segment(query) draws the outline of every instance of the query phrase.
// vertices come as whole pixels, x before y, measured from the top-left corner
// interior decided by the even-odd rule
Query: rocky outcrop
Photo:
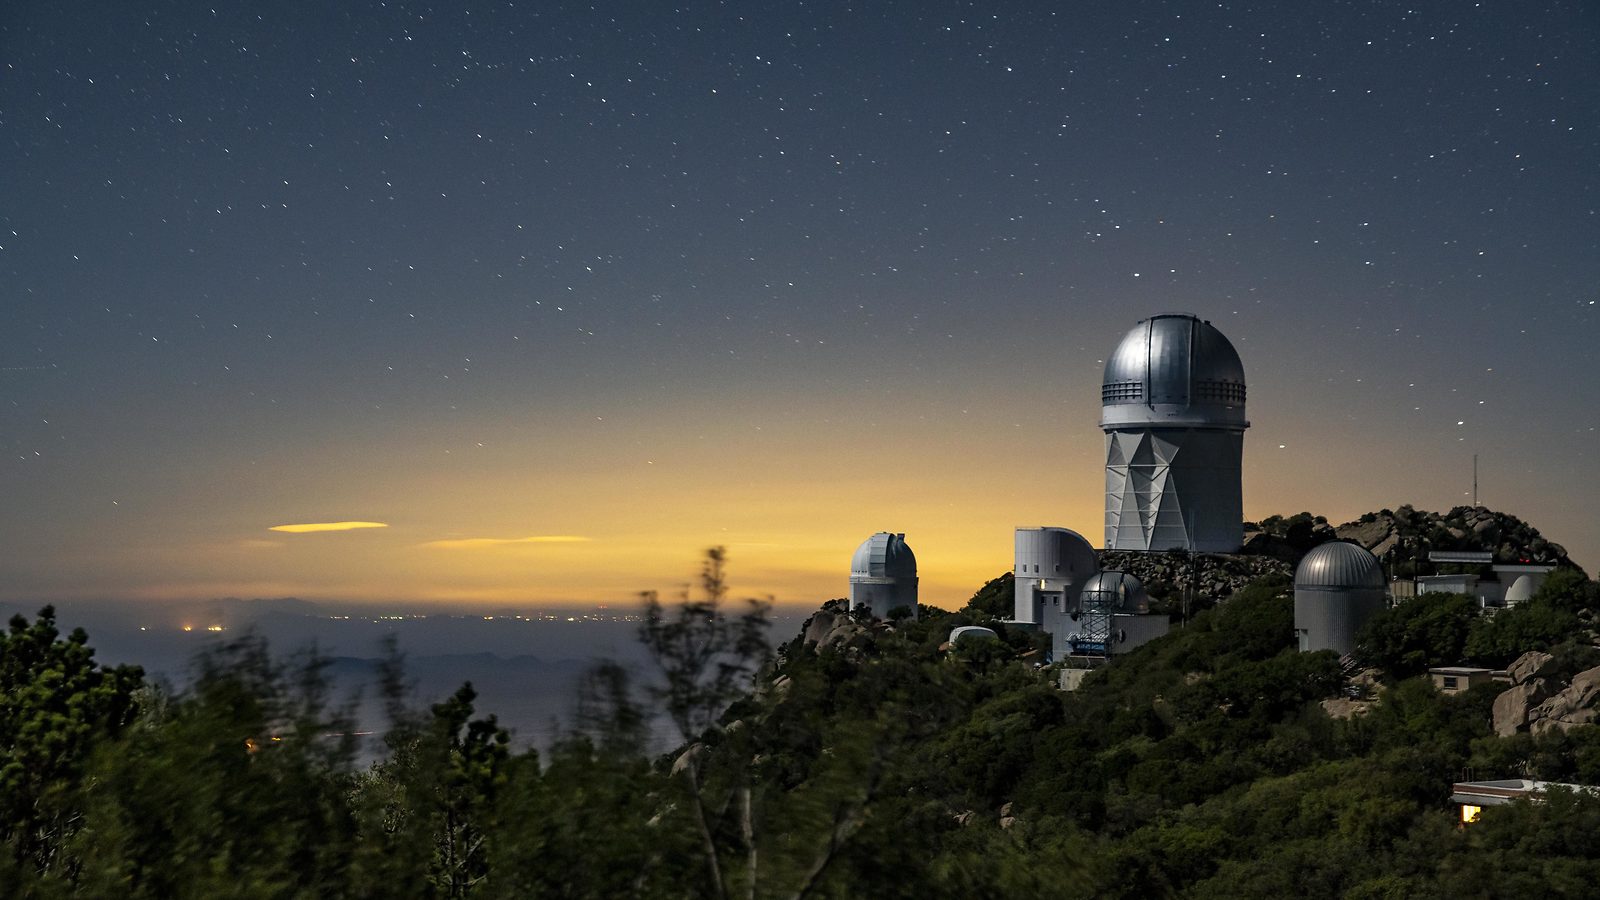
[[[1540,651],[1529,651],[1516,659],[1506,670],[1513,686],[1498,695],[1493,705],[1493,727],[1497,735],[1508,737],[1527,727],[1538,718],[1537,711],[1560,687],[1551,679],[1537,677],[1542,668],[1553,658],[1551,654]]]
[[[866,626],[852,618],[846,608],[830,604],[820,609],[809,618],[803,628],[803,642],[815,645],[819,650],[827,647],[849,643],[853,639],[867,632]]]
[[[1527,726],[1532,712],[1550,696],[1552,689],[1548,679],[1534,678],[1523,683],[1514,685],[1496,697],[1493,706],[1493,726],[1496,733],[1504,738],[1513,735]]]
[[[1239,554],[1196,554],[1192,557],[1182,551],[1166,552],[1099,551],[1101,569],[1127,572],[1138,578],[1153,598],[1170,602],[1178,600],[1186,589],[1193,587],[1199,595],[1222,600],[1262,577],[1274,574],[1292,576],[1293,566],[1285,560],[1271,556]]]
[[[1527,561],[1533,563],[1571,565],[1564,548],[1545,539],[1536,529],[1514,516],[1478,507],[1456,507],[1445,513],[1422,511],[1407,505],[1396,509],[1367,514],[1359,520],[1340,525],[1334,530],[1338,538],[1355,542],[1380,556],[1397,547],[1402,547],[1406,558],[1425,560],[1429,551],[1489,551],[1499,561]]]
[[[1600,714],[1600,666],[1578,673],[1564,688],[1555,680],[1538,674],[1552,658],[1547,652],[1531,651],[1518,658],[1506,671],[1513,685],[1497,697],[1493,705],[1493,728],[1498,735],[1505,737],[1526,729],[1536,736],[1555,729],[1563,730],[1595,723]]]
[[[1555,729],[1566,730],[1576,726],[1592,724],[1600,711],[1594,707],[1595,700],[1600,696],[1600,666],[1578,673],[1568,687],[1546,700],[1530,711],[1528,715],[1530,731],[1536,735]]]
[[[1517,685],[1523,684],[1536,676],[1546,663],[1554,658],[1551,654],[1541,651],[1528,651],[1514,661],[1506,670],[1512,684]]]

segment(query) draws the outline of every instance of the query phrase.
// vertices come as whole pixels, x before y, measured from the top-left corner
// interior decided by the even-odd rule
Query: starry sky
[[[845,594],[850,553],[872,531],[902,531],[918,555],[924,600],[952,607],[1009,565],[1013,526],[1053,524],[1102,538],[1104,437],[1097,427],[1102,361],[1140,317],[1185,310],[1214,322],[1239,349],[1250,386],[1243,486],[1246,517],[1311,510],[1338,522],[1405,503],[1436,510],[1470,502],[1475,453],[1483,505],[1526,518],[1593,572],[1600,558],[1600,8],[1589,2],[873,2],[59,3],[12,0],[0,12],[0,600],[251,596],[496,605],[625,602],[639,589],[681,586],[705,546],[727,545],[734,591],[803,604]]]

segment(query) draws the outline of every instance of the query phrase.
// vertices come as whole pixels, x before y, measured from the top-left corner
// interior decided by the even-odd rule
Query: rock
[[[1390,534],[1372,546],[1367,549],[1381,559],[1387,553],[1396,547],[1399,542],[1399,536],[1394,534]]]
[[[686,769],[704,753],[704,746],[698,742],[690,745],[673,763],[670,770],[671,775],[676,776]]]
[[[1552,694],[1552,688],[1547,679],[1535,678],[1524,683],[1518,683],[1497,696],[1493,705],[1493,726],[1496,733],[1503,737],[1511,736],[1529,724],[1533,708],[1542,708],[1542,703]]]
[[[1551,654],[1540,651],[1529,651],[1520,656],[1506,669],[1513,685],[1524,683],[1537,674],[1540,669],[1553,658]]]
[[[1017,819],[1014,817],[1003,817],[999,820],[999,824],[1002,829],[1009,829],[1016,823]]]
[[[819,649],[847,642],[865,632],[865,628],[850,616],[846,609],[825,607],[812,615],[805,625],[803,633],[805,643],[813,644]]]
[[[1394,540],[1391,518],[1381,516],[1373,521],[1348,523],[1337,527],[1334,533],[1341,539],[1353,541],[1378,554],[1374,548],[1388,540],[1391,547]]]
[[[975,817],[975,812],[969,809],[953,816],[953,818],[958,825],[964,827],[968,825]]]
[[[1538,735],[1556,729],[1566,730],[1579,725],[1591,724],[1600,711],[1594,708],[1595,701],[1600,694],[1600,666],[1577,674],[1567,688],[1549,698],[1527,713],[1531,733]]]
[[[1600,666],[1581,672],[1573,678],[1571,685],[1562,693],[1574,696],[1574,709],[1587,709],[1591,707],[1600,691]]]
[[[1347,720],[1368,713],[1374,704],[1370,701],[1365,701],[1341,698],[1331,698],[1322,700],[1320,705],[1323,710],[1330,718]]]
[[[1002,818],[1011,817],[1013,812],[1014,802],[1012,801],[1008,801],[999,809],[999,814]]]

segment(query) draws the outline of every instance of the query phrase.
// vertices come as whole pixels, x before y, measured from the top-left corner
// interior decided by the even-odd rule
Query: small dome
[[[1377,557],[1357,544],[1341,541],[1320,544],[1307,553],[1296,570],[1294,585],[1295,590],[1321,590],[1384,589],[1386,585],[1383,570]]]
[[[854,554],[851,567],[851,578],[914,578],[916,574],[916,561],[913,553],[904,540],[904,535],[880,531],[863,542]]]
[[[1542,579],[1529,574],[1523,574],[1516,579],[1506,591],[1503,599],[1504,605],[1511,606],[1526,602],[1535,594],[1541,585]]]
[[[1139,418],[1138,407],[1154,410],[1161,406],[1169,419],[1183,409],[1219,424],[1245,426],[1245,379],[1242,363],[1232,344],[1217,328],[1191,314],[1161,314],[1142,320],[1128,333],[1107,361],[1102,382],[1103,424],[1120,424],[1131,416]]]
[[[1114,610],[1127,610],[1131,611],[1148,607],[1149,598],[1139,579],[1131,574],[1114,570],[1107,570],[1094,575],[1083,584],[1080,595],[1080,601],[1083,606]]]
[[[985,626],[960,626],[952,630],[949,639],[950,644],[954,644],[964,639],[1000,640],[998,634],[993,630]]]

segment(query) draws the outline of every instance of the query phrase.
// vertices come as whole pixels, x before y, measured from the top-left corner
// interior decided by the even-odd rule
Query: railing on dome
[[[1217,403],[1238,406],[1245,404],[1246,389],[1243,383],[1201,380],[1193,384],[1191,402]],[[1104,384],[1102,390],[1102,404],[1111,404],[1137,402],[1143,399],[1143,384],[1137,381],[1125,381]]]
[[[1137,381],[1126,381],[1107,384],[1103,385],[1102,396],[1103,403],[1109,403],[1139,401],[1142,397],[1142,383]]]

